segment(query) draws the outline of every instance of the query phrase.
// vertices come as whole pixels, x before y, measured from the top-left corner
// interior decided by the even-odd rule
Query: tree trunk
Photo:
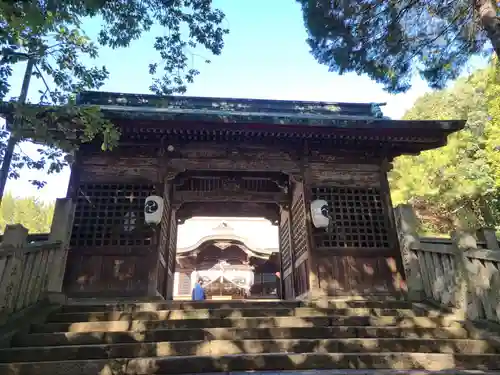
[[[480,21],[482,26],[491,42],[496,54],[500,59],[500,18],[497,14],[497,7],[495,4],[495,0],[474,0],[474,7],[479,16]]]

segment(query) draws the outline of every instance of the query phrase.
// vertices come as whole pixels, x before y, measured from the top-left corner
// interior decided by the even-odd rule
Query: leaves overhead
[[[91,141],[96,138],[102,139],[103,150],[113,147],[118,141],[119,133],[95,108],[79,108],[74,105],[75,93],[84,90],[100,89],[109,74],[105,67],[88,66],[82,62],[98,57],[98,44],[113,48],[126,47],[149,31],[158,32],[153,46],[159,54],[158,61],[149,65],[150,74],[154,75],[150,90],[160,95],[185,92],[187,83],[192,82],[197,73],[193,61],[196,56],[192,50],[200,46],[216,55],[220,54],[223,46],[223,37],[228,31],[221,26],[225,16],[220,10],[212,8],[212,0],[65,0],[37,1],[14,0],[0,3],[0,100],[4,99],[10,88],[13,67],[30,59],[35,61],[34,77],[42,81],[44,87],[36,103],[44,107],[30,107],[19,104],[9,106],[15,115],[11,118],[14,134],[20,139],[31,139],[48,146],[48,151],[39,150],[40,159],[34,160],[18,149],[15,155],[10,177],[18,177],[21,166],[39,169],[48,168],[48,172],[59,172],[66,163],[62,156],[78,147],[81,143]],[[82,20],[87,17],[98,17],[102,22],[97,41],[90,40],[82,29]],[[0,156],[5,152],[7,132],[3,131],[0,136],[3,141],[0,145]]]
[[[426,80],[432,88],[441,89],[450,80],[456,79],[472,54],[485,53],[485,45],[489,40],[500,55],[500,18],[498,14],[498,7],[495,0],[389,0],[385,1],[371,0],[297,0],[302,6],[305,25],[309,35],[308,40],[313,55],[319,63],[327,65],[331,71],[342,73],[353,71],[359,74],[365,73],[377,82],[382,83],[387,91],[394,93],[405,92],[410,88],[413,74],[417,72]]]

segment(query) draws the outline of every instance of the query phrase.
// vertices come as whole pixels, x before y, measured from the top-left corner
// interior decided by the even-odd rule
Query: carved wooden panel
[[[317,257],[318,275],[321,289],[327,292],[330,296],[345,295],[393,294],[396,292],[401,292],[404,288],[404,284],[402,276],[399,271],[402,267],[398,266],[399,258],[390,256],[365,257],[345,256],[334,256],[329,255]]]
[[[103,184],[81,183],[79,187],[71,240],[71,247],[136,246],[148,246],[152,244],[154,235],[153,229],[144,223],[144,204],[146,197],[154,193],[154,186],[149,184],[134,184],[112,183]]]
[[[83,154],[81,158],[81,162],[79,174],[79,180],[82,182],[105,182],[111,179],[130,182],[139,180],[150,181],[154,183],[158,182],[158,163],[156,157],[134,156],[130,155],[124,156],[124,153],[108,153],[101,152],[94,155]]]
[[[308,249],[307,225],[305,208],[305,204],[304,195],[302,191],[296,196],[294,198],[291,210],[292,222],[292,233],[293,249],[295,254],[294,259],[299,259],[302,255],[306,253]]]
[[[381,179],[380,170],[380,166],[373,164],[336,164],[333,162],[327,162],[325,163],[312,163],[310,166],[310,173],[312,181],[317,183],[334,184],[337,186],[366,188],[367,187],[379,187]]]
[[[385,210],[381,192],[379,188],[368,188],[325,186],[314,186],[312,190],[313,199],[322,199],[328,202],[331,217],[333,224],[330,231],[315,230],[314,235],[316,247],[325,249],[340,248],[386,249],[390,248],[388,216]]]

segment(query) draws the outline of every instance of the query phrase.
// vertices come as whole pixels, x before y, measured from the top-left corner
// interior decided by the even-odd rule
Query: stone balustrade
[[[500,249],[494,230],[486,228],[474,233],[463,230],[458,230],[452,233],[449,239],[442,239],[421,237],[417,234],[418,220],[410,205],[402,205],[395,208],[395,214],[399,238],[408,285],[408,292],[411,299],[416,300],[427,300],[451,309],[462,319],[479,320],[500,323]]]
[[[57,294],[61,292],[72,220],[72,216],[74,212],[74,205],[70,199],[58,199],[56,203],[52,225],[48,238],[40,241],[29,240],[28,230],[20,224],[7,225],[0,246],[0,324],[13,313],[35,304],[53,294]]]

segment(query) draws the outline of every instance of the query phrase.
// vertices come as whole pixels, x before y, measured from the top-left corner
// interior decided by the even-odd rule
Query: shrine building
[[[197,280],[201,278],[208,299],[222,300],[231,299],[278,299],[280,295],[277,289],[281,286],[277,279],[276,273],[280,271],[279,256],[279,248],[258,248],[252,238],[241,236],[229,223],[223,222],[211,229],[209,234],[199,239],[186,247],[177,247],[176,254],[176,266],[174,274],[173,299],[178,300],[190,300],[192,289]]]
[[[121,130],[119,147],[103,153],[100,140],[82,145],[75,156],[67,195],[76,202],[76,206],[63,290],[69,296],[160,296],[166,299],[185,297],[187,288],[179,289],[195,269],[201,277],[209,279],[208,289],[211,298],[252,298],[249,279],[272,273],[277,268],[281,276],[281,297],[285,299],[312,298],[327,296],[387,296],[405,299],[406,288],[405,275],[393,214],[387,177],[393,158],[403,154],[414,154],[445,145],[448,135],[463,128],[465,121],[423,121],[393,120],[383,117],[380,104],[337,103],[189,97],[167,97],[99,92],[82,92],[78,98],[78,105],[94,105]],[[187,248],[177,248],[177,226],[187,219],[198,216],[211,217],[264,217],[279,228],[279,248],[277,252],[253,248],[240,238],[208,238]],[[261,288],[252,293],[265,299],[274,292],[260,280]],[[223,277],[213,277],[218,271]]]

